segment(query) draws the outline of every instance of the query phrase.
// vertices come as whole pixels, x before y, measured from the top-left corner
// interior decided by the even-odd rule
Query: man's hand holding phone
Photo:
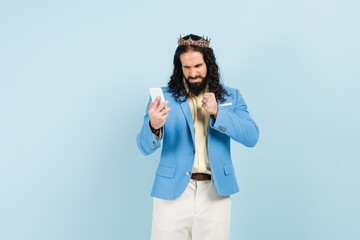
[[[166,118],[169,116],[168,113],[171,109],[170,107],[165,108],[169,101],[166,101],[161,104],[159,104],[160,100],[160,96],[158,96],[155,101],[150,104],[148,112],[150,120],[150,126],[155,130],[160,130],[161,127],[163,127],[166,121]]]

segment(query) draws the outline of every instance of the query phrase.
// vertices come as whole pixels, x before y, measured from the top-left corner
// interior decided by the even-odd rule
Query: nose
[[[195,78],[196,76],[196,70],[195,69],[191,69],[190,72],[189,77]]]

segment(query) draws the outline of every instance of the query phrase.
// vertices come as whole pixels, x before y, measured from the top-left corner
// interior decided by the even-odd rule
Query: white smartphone
[[[159,95],[160,97],[160,103],[161,105],[164,101],[165,103],[165,100],[162,89],[160,88],[151,88],[149,89],[152,100],[153,103]]]

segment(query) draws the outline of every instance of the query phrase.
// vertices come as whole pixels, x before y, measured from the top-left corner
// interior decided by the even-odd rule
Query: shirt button
[[[190,172],[186,172],[186,175],[189,176],[190,174]]]
[[[190,152],[193,154],[195,154],[195,151],[193,150]]]
[[[152,143],[152,146],[155,146],[156,142],[154,140]]]

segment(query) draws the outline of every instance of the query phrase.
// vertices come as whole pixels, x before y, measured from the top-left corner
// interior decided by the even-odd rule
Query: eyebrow
[[[198,63],[200,64],[196,64],[195,67],[199,67],[203,65],[203,63]],[[183,67],[185,68],[189,68],[191,66],[184,65]]]

